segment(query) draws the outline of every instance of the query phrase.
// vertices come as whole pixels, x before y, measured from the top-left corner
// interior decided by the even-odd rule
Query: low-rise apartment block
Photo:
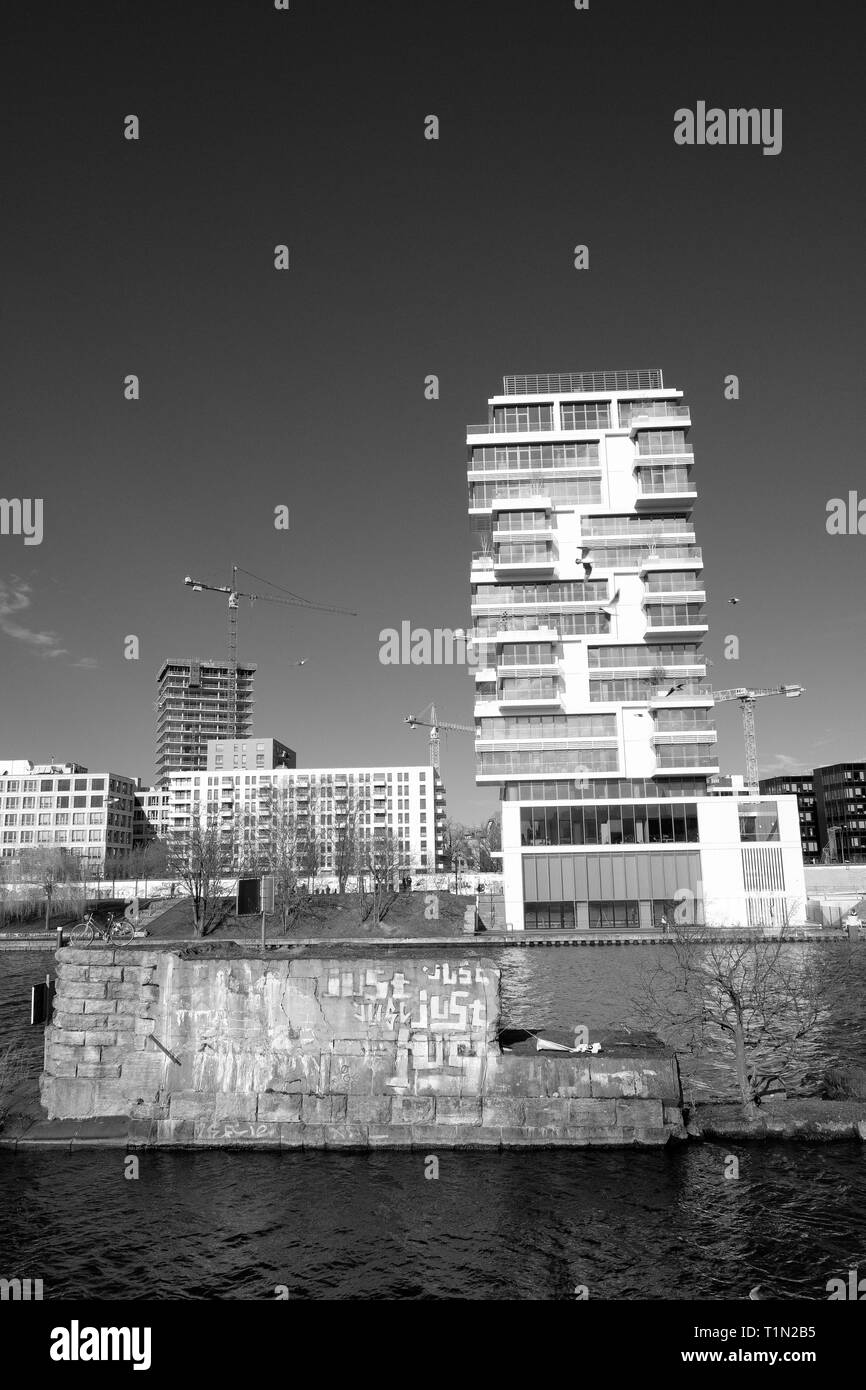
[[[111,771],[91,771],[79,764],[37,764],[18,758],[7,763],[0,762],[0,816],[2,820],[0,854],[4,859],[17,859],[24,851],[58,847],[95,865],[118,863],[130,852],[133,842],[135,780]]]

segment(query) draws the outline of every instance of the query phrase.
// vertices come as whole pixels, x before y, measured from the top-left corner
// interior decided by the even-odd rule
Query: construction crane
[[[229,694],[228,725],[232,737],[236,737],[237,671],[237,619],[240,598],[249,599],[251,606],[255,601],[260,600],[321,611],[357,616],[354,611],[314,603],[288,590],[282,590],[289,597],[280,597],[269,594],[240,591],[237,586],[237,577],[239,570],[252,578],[276,588],[282,587],[233,565],[230,586],[217,586],[186,576],[183,582],[195,592],[207,591],[228,594],[228,640]]]
[[[429,744],[429,765],[437,771],[440,767],[440,730],[449,731],[465,732],[475,734],[476,728],[439,720],[435,705],[431,703],[421,713],[425,715],[429,713],[430,718],[426,719],[415,715],[406,716],[404,721],[413,729],[419,727],[430,727]]]
[[[758,698],[781,695],[788,697],[798,697],[805,691],[803,686],[787,684],[769,688],[750,688],[742,687],[713,692],[713,700],[718,703],[737,700],[741,709],[744,735],[746,766],[746,784],[749,792],[755,795],[759,794],[759,769],[757,751],[755,716],[755,703]]]

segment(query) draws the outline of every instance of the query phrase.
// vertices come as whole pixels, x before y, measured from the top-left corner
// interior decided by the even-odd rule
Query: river
[[[141,1153],[138,1180],[124,1178],[124,1150],[0,1153],[0,1274],[44,1279],[46,1298],[269,1299],[283,1285],[291,1297],[323,1299],[571,1299],[582,1285],[598,1299],[739,1299],[758,1283],[768,1296],[826,1300],[826,1282],[866,1263],[866,1161],[859,1143],[678,1146],[664,1151],[440,1152],[435,1179],[423,1153],[241,1153],[224,1151]],[[514,1023],[597,1026],[621,1019],[647,947],[502,951],[504,1015]],[[0,1038],[24,1041],[35,1076],[41,1063],[42,1029],[28,1027],[29,986],[54,966],[52,956],[10,953],[0,956]],[[866,1049],[866,993],[858,989],[859,1009],[828,1021],[820,1043],[823,1060],[862,1060]],[[739,1178],[724,1177],[728,1152],[740,1158]]]

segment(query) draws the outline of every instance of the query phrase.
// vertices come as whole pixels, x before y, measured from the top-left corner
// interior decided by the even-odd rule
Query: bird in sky
[[[665,698],[669,697],[674,693],[684,688],[687,682],[682,682],[673,686],[665,692]]]
[[[295,662],[295,665],[302,666],[307,663],[308,659],[304,658],[305,659],[300,659]]]
[[[733,596],[728,598],[728,602],[732,605],[737,605],[741,600],[737,597]]]

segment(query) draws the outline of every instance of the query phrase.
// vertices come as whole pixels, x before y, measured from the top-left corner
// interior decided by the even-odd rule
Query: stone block
[[[195,1141],[195,1122],[191,1119],[169,1119],[157,1119],[156,1126],[156,1135],[158,1144],[174,1144],[185,1147],[192,1147]]]
[[[96,1084],[93,1080],[50,1077],[43,1074],[40,1081],[41,1100],[49,1119],[62,1118],[87,1117],[95,1113]]]
[[[95,1045],[94,1038],[101,1035],[88,1034],[80,1029],[63,1028],[55,1030],[55,1037],[50,1046],[59,1045],[71,1048],[78,1048],[88,1045]]]
[[[156,1020],[151,1018],[136,1018],[125,1021],[127,1027],[131,1023],[134,1032],[140,1034],[148,1034],[154,1031],[156,1027]],[[120,1022],[118,1017],[117,1028],[123,1026]]]
[[[86,1000],[105,999],[107,986],[105,982],[90,981],[67,981],[61,974],[56,983],[56,997],[62,1001],[67,999]]]
[[[564,1123],[569,1126],[614,1127],[620,1122],[619,1102],[610,1098],[605,1099],[573,1099],[568,1101]],[[633,1123],[632,1119],[624,1119],[623,1123]]]
[[[436,1124],[457,1125],[481,1125],[482,1105],[481,1097],[464,1097],[436,1096]]]
[[[120,966],[110,965],[105,966],[93,965],[89,967],[74,967],[64,968],[62,975],[63,980],[78,978],[70,972],[78,969],[85,970],[93,982],[119,982],[121,978]]]
[[[381,1095],[387,1093],[388,1084],[393,1079],[396,1062],[396,1052],[393,1058],[386,1055],[361,1058],[334,1054],[329,1057],[328,1090],[333,1094]]]
[[[136,1054],[132,1056],[127,1053],[120,1061],[122,1081],[136,1087],[144,1082],[160,1085],[164,1076],[164,1070],[167,1059],[154,1055]],[[114,1053],[114,1049],[103,1049],[102,1062],[110,1062],[115,1060],[114,1056],[106,1057],[105,1052]],[[169,1064],[169,1076],[174,1068]]]
[[[258,1095],[254,1092],[223,1092],[217,1091],[214,1096],[214,1105],[213,1109],[214,1119],[218,1121],[254,1121],[257,1117]]]
[[[433,1122],[435,1113],[435,1101],[433,1097],[399,1096],[394,1096],[392,1100],[391,1115],[391,1123],[396,1126],[401,1125],[419,1125]]]
[[[135,1030],[135,1020],[131,1017],[119,1013],[113,1015],[105,1016],[104,1022],[104,1026],[130,1037]],[[88,1027],[91,1026],[89,1016],[88,1017]]]
[[[45,1053],[46,1061],[49,1065],[55,1063],[98,1063],[100,1059],[100,1049],[96,1046],[68,1046],[61,1043],[50,1042],[46,1046]]]
[[[157,1002],[160,997],[160,990],[158,985],[150,983],[142,983],[138,988],[138,997],[144,1002]]]
[[[482,1101],[482,1126],[499,1127],[505,1126],[510,1128],[521,1127],[525,1124],[525,1103],[523,1099],[500,1096],[489,1097],[485,1095]]]
[[[115,957],[115,949],[109,949],[74,947],[67,947],[56,953],[56,958],[59,968],[58,977],[62,977],[67,963],[74,965],[94,965],[103,966],[113,964]]]
[[[497,1126],[474,1125],[464,1127],[464,1143],[469,1147],[502,1148],[501,1127]]]
[[[615,1101],[616,1121],[618,1125],[641,1126],[659,1126],[664,1124],[664,1108],[661,1100],[637,1098],[620,1098]]]
[[[158,1130],[155,1116],[142,1117],[129,1120],[127,1136],[127,1149],[134,1150],[140,1148],[146,1148],[157,1141]]]
[[[291,1054],[283,1053],[275,1055],[273,1068],[268,1079],[268,1088],[287,1092],[310,1093],[326,1093],[329,1088],[328,1083],[330,1060],[329,1054],[311,1053]]]
[[[412,1149],[421,1149],[435,1155],[438,1151],[466,1147],[468,1126],[456,1124],[434,1124],[412,1125],[409,1130]]]
[[[367,1128],[367,1140],[369,1148],[412,1149],[411,1127],[407,1125],[399,1126],[370,1124]]]
[[[139,1000],[141,986],[132,982],[124,982],[116,978],[107,982],[107,998],[118,1000]]]
[[[84,1000],[84,1011],[85,1015],[92,1014],[103,1015],[116,1013],[116,1001],[105,998],[88,998]]]
[[[120,1078],[120,1064],[98,1061],[100,1062],[79,1062],[76,1067],[76,1076],[101,1080]]]
[[[500,1130],[501,1140],[503,1148],[521,1148],[536,1144],[538,1131],[525,1126],[516,1127],[504,1126]]]
[[[392,1108],[392,1098],[388,1096],[363,1096],[349,1095],[347,1102],[347,1121],[367,1125],[390,1125]]]
[[[118,1032],[105,1028],[98,1028],[92,1031],[85,1032],[81,1036],[86,1045],[99,1047],[105,1049],[113,1049],[117,1046]],[[126,1048],[117,1048],[119,1054],[125,1052]]]
[[[66,1030],[74,1032],[80,1031],[85,1025],[83,1010],[79,1012],[55,1012],[53,1018],[53,1027],[59,1030]],[[91,1026],[88,1022],[87,1026]]]
[[[70,965],[64,965],[62,975],[64,981],[69,981],[80,980],[85,981],[90,978],[91,967],[88,965]],[[95,978],[99,979],[98,974]]]
[[[287,1122],[278,1125],[281,1147],[286,1148],[302,1149],[304,1145],[304,1136],[305,1126],[297,1123]]]
[[[568,1123],[569,1107],[573,1102],[564,1098],[527,1098],[525,1102],[525,1125],[532,1128],[551,1127],[563,1127]],[[580,1104],[585,1102],[576,1102]]]
[[[169,1100],[169,1117],[173,1122],[182,1120],[197,1121],[207,1117],[213,1120],[214,1114],[214,1093],[196,1092],[171,1092]]]
[[[590,1059],[590,1066],[593,1096],[606,1097],[631,1097],[653,1099],[677,1100],[679,1096],[679,1076],[675,1058],[657,1057],[638,1054],[624,1056],[597,1056]]]
[[[131,982],[139,984],[148,984],[152,983],[156,974],[156,966],[131,966],[123,965],[121,972],[121,977],[124,982]]]
[[[561,1097],[590,1097],[591,1093],[589,1065],[585,1058],[552,1059],[541,1055],[502,1054],[488,1053],[486,1060],[486,1073],[484,1083],[484,1097],[507,1096],[516,1098]]]
[[[256,1147],[274,1148],[280,1146],[280,1125],[275,1122],[250,1122],[226,1120],[226,1119],[210,1121],[203,1119],[195,1122],[195,1143],[209,1146],[245,1148]]]
[[[301,1115],[301,1095],[272,1092],[264,1092],[258,1094],[258,1103],[257,1116],[260,1121],[273,1121],[278,1123],[289,1122],[299,1123]]]
[[[485,1075],[486,1057],[480,1056],[452,1060],[446,1070],[435,1072],[415,1071],[415,1090],[418,1095],[433,1094],[447,1096],[481,1095]]]
[[[339,1148],[364,1149],[368,1148],[367,1126],[362,1124],[347,1122],[340,1124],[324,1125],[324,1148]]]
[[[299,1127],[302,1137],[303,1149],[325,1148],[325,1126],[321,1124],[305,1124]],[[285,1132],[287,1126],[281,1126],[281,1134]]]
[[[334,1095],[316,1096],[305,1094],[302,1100],[302,1120],[305,1125],[318,1126],[337,1124],[346,1119],[347,1107],[347,1095]]]

